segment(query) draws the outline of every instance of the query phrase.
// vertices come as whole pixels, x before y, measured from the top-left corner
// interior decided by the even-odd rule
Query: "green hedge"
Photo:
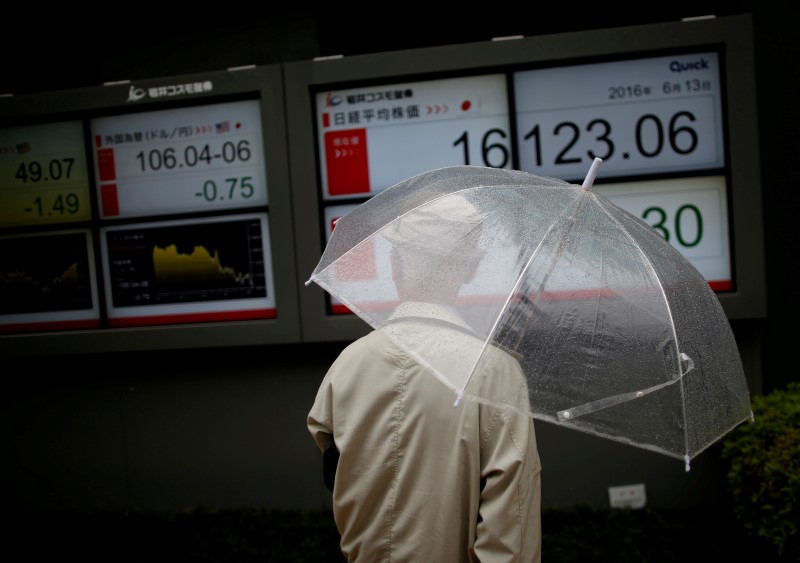
[[[734,513],[738,521],[751,536],[761,539],[774,551],[787,560],[800,561],[800,383],[790,383],[786,389],[752,397],[753,421],[739,426],[723,440],[722,458],[729,463],[727,482]]]

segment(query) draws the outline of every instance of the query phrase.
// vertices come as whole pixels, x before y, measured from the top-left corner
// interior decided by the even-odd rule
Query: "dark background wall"
[[[10,359],[3,367],[2,431],[4,497],[12,508],[31,510],[48,508],[111,509],[254,506],[315,507],[329,503],[319,475],[319,456],[305,428],[305,416],[325,370],[345,343],[243,347],[227,353],[210,350],[30,357]],[[100,85],[108,81],[145,79],[209,71],[250,64],[263,65],[340,54],[347,56],[479,41],[507,35],[536,35],[669,21],[708,14],[754,14],[768,307],[768,319],[733,324],[736,332],[762,344],[744,357],[746,370],[763,374],[753,392],[766,392],[797,379],[793,353],[796,343],[798,245],[795,226],[799,208],[797,158],[798,141],[796,9],[777,2],[697,2],[657,4],[550,7],[531,5],[520,12],[519,4],[504,2],[473,8],[431,9],[424,3],[338,5],[268,8],[231,7],[212,12],[197,5],[176,7],[171,16],[163,6],[122,5],[82,14],[75,8],[22,8],[19,16],[6,18],[2,37],[0,93],[26,94]],[[680,462],[543,424],[537,428],[544,467],[544,504],[607,503],[607,486],[646,483],[649,503],[663,506],[714,502],[723,483],[715,451],[699,456],[688,475]]]

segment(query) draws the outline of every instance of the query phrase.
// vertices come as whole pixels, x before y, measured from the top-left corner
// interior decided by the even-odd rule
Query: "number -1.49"
[[[79,209],[79,198],[77,194],[71,193],[63,195],[57,195],[53,202],[49,207],[40,195],[33,200],[33,206],[25,211],[33,212],[38,216],[57,214],[62,215],[66,213],[71,214],[77,213]]]

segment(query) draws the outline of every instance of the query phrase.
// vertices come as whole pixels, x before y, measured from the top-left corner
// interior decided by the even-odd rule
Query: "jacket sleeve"
[[[333,441],[333,414],[332,410],[333,396],[333,392],[331,380],[331,370],[324,378],[317,391],[315,400],[307,416],[307,427],[320,451],[324,452],[328,444]]]
[[[307,416],[307,427],[311,435],[321,452],[325,451],[327,444],[333,440],[333,417],[332,408],[333,394],[332,385],[330,381],[330,371],[326,375],[317,391],[315,400]]]
[[[323,482],[328,490],[333,491],[336,471],[338,464],[339,453],[333,438],[332,401],[332,391],[328,376],[326,376],[319,388],[314,403],[307,416],[307,426],[312,437],[322,453],[322,464]]]
[[[478,522],[474,550],[479,561],[541,562],[541,499],[540,482],[541,470],[532,418],[509,410],[495,410],[485,433],[482,437],[481,458],[481,490]]]
[[[329,491],[333,492],[334,488],[336,472],[338,467],[339,455],[339,451],[332,437],[326,444],[323,453],[323,480],[326,487]]]

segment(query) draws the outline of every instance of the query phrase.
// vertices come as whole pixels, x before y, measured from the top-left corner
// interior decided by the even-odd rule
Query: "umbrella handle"
[[[682,369],[680,375],[669,381],[644,389],[608,397],[566,409],[557,412],[557,416],[560,421],[570,420],[575,418],[631,400],[639,398],[650,393],[671,385],[679,381],[694,368],[694,361],[687,355],[681,352],[680,357],[687,367],[685,371]]]
[[[602,159],[596,157],[592,163],[585,179],[582,185],[583,189],[587,190],[591,189],[591,188],[598,173],[599,166],[602,162]]]

